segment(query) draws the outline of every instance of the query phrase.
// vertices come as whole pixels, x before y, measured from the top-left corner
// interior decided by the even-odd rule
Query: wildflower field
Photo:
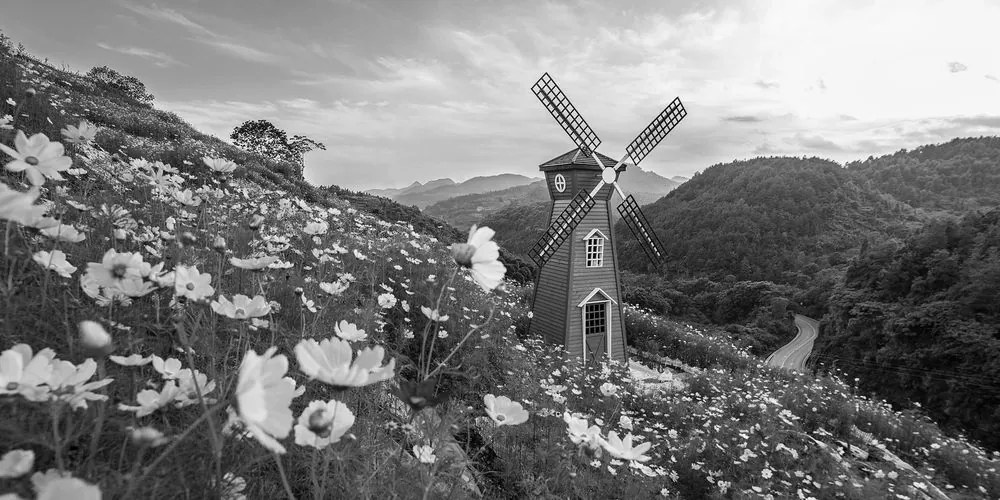
[[[464,241],[447,245],[407,221],[383,220],[345,197],[305,187],[292,168],[247,155],[220,141],[198,134],[177,117],[105,92],[78,74],[61,71],[0,45],[0,222],[3,232],[0,282],[0,498],[654,498],[924,498],[942,491],[954,498],[1000,498],[1000,460],[960,437],[947,437],[928,419],[867,399],[835,374],[817,377],[771,369],[720,333],[627,308],[629,336],[655,339],[671,365],[654,378],[618,362],[586,367],[526,333],[532,289],[507,280],[491,230],[473,227]],[[902,468],[874,457],[885,449],[912,466]],[[870,435],[875,445],[860,442],[858,434]]]

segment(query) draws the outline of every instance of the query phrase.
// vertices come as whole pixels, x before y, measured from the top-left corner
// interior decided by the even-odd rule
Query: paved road
[[[796,315],[794,320],[799,332],[793,340],[770,355],[765,361],[767,365],[803,371],[805,370],[805,363],[812,350],[814,342],[818,335],[819,327],[819,321],[801,315]]]

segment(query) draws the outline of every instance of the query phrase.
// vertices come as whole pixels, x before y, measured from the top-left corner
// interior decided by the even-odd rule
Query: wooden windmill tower
[[[585,362],[597,361],[606,356],[616,360],[626,360],[626,344],[617,249],[615,245],[610,205],[613,192],[617,191],[624,201],[618,207],[621,216],[653,262],[662,266],[665,256],[663,248],[631,195],[626,196],[616,182],[628,158],[636,165],[687,115],[679,99],[675,99],[630,143],[621,159],[617,161],[596,151],[601,141],[547,73],[532,86],[533,92],[578,147],[539,166],[544,173],[552,203],[550,226],[528,254],[539,268],[532,308],[533,315],[528,333],[537,333],[551,343],[560,344],[572,355],[582,356]]]

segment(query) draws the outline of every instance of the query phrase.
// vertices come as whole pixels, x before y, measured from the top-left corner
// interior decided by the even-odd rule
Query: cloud
[[[965,71],[968,69],[967,66],[959,62],[949,62],[948,65],[949,71],[952,73],[956,73]]]
[[[991,74],[987,74],[986,76],[985,74],[985,78],[996,82],[1000,82],[1000,78],[999,78],[996,76]]]
[[[276,55],[251,47],[232,38],[218,33],[195,21],[184,14],[168,8],[164,8],[154,5],[149,7],[127,4],[123,4],[125,8],[145,18],[174,24],[182,27],[196,35],[190,39],[214,48],[219,51],[247,61],[264,63],[277,61]]]
[[[977,116],[952,118],[951,122],[958,125],[981,127],[987,127],[1000,129],[1000,116],[996,115],[981,115]]]
[[[817,135],[806,135],[800,132],[794,135],[789,141],[802,147],[825,152],[836,151],[842,151],[843,148],[830,140]]]
[[[764,89],[772,89],[779,88],[780,84],[776,82],[772,81],[757,80],[753,83],[757,86]]]
[[[734,122],[741,123],[755,123],[764,121],[762,118],[756,116],[746,115],[738,115],[734,116],[728,116],[723,118],[724,121]]]
[[[182,64],[171,56],[161,52],[130,46],[126,47],[114,46],[98,41],[97,46],[106,50],[139,57],[149,60],[155,65],[159,67],[165,67],[173,65],[180,65]]]

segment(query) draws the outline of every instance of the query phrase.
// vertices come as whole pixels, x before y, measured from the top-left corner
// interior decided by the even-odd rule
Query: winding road
[[[793,340],[770,355],[765,361],[767,365],[802,371],[805,371],[805,362],[811,353],[814,342],[818,335],[819,327],[819,322],[811,318],[796,314],[794,320],[799,332]]]

